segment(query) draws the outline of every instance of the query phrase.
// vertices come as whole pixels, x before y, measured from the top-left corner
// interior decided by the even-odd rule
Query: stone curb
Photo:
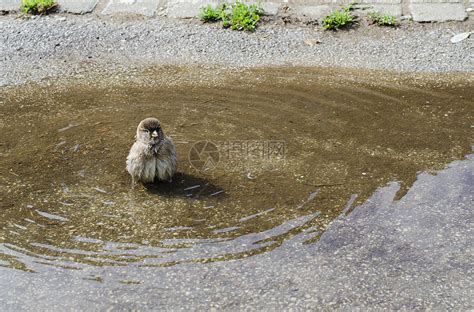
[[[100,0],[56,0],[59,8],[59,12],[62,12],[76,14],[84,14],[93,12],[95,8],[99,1]],[[21,4],[21,0],[0,0],[0,11],[4,11],[8,12],[19,11]]]
[[[151,17],[158,15],[174,18],[191,18],[197,16],[201,7],[208,4],[218,5],[219,0],[102,0],[103,5],[96,9],[100,0],[57,0],[60,12],[77,14],[96,13],[103,15],[130,14]],[[473,0],[468,0],[463,3],[458,0],[357,0],[358,7],[366,11],[371,10],[393,15],[397,17],[411,15],[414,21],[424,22],[462,21],[468,17],[466,9],[473,7]],[[277,15],[282,6],[287,6],[294,15],[320,19],[336,8],[338,8],[347,2],[340,0],[282,0],[287,2],[261,2],[260,4],[268,15]],[[0,0],[0,11],[6,12],[19,11],[21,0]]]

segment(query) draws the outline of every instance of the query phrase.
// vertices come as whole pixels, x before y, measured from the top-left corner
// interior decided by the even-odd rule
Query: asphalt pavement
[[[315,243],[305,244],[307,240],[319,234],[309,231],[297,235],[275,250],[244,259],[210,263],[192,263],[160,268],[126,267],[87,267],[81,270],[47,269],[36,263],[37,258],[24,255],[22,261],[39,270],[35,274],[0,267],[1,306],[3,311],[40,310],[105,310],[111,308],[115,310],[207,310],[215,308],[219,310],[334,310],[446,310],[467,311],[474,308],[473,259],[474,155],[470,154],[466,159],[454,162],[435,174],[421,173],[406,195],[399,200],[393,200],[400,185],[394,182],[377,190],[371,198],[348,214],[344,213],[332,223]],[[93,280],[94,275],[106,276],[101,280]]]

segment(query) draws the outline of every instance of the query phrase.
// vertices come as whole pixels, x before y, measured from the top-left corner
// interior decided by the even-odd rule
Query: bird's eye
[[[146,133],[149,133],[149,130],[146,129],[142,130]]]

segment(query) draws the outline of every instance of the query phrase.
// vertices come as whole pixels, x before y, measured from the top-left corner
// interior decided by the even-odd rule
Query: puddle
[[[273,250],[295,235],[304,231],[314,233],[311,241],[317,240],[327,225],[344,211],[349,211],[367,200],[376,189],[394,181],[401,181],[400,197],[407,191],[421,171],[435,171],[469,153],[473,142],[474,109],[470,99],[474,98],[473,87],[461,77],[433,82],[372,73],[309,69],[262,69],[238,73],[229,72],[215,77],[209,69],[167,69],[135,75],[133,80],[81,83],[43,84],[3,89],[0,101],[0,160],[1,266],[32,272],[31,258],[37,265],[76,269],[86,266],[168,266],[191,262],[222,261],[243,258]],[[124,163],[138,122],[149,115],[161,119],[166,133],[174,138],[179,156],[179,172],[171,182],[131,190]],[[210,152],[201,158],[204,149]]]

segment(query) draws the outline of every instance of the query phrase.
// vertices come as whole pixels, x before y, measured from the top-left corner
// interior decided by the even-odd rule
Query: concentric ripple
[[[38,265],[77,269],[87,266],[166,266],[192,262],[222,261],[247,257],[277,248],[293,236],[303,232],[308,234],[308,243],[315,241],[327,225],[345,209],[349,211],[369,198],[377,188],[393,181],[401,181],[401,196],[422,170],[436,170],[468,153],[472,144],[473,106],[469,101],[474,95],[469,81],[457,77],[432,82],[391,75],[297,68],[263,69],[236,72],[208,69],[161,68],[126,80],[74,81],[58,84],[50,82],[4,89],[0,101],[0,127],[2,134],[0,145],[0,196],[1,230],[0,265],[30,272],[32,260]],[[161,121],[166,133],[175,139],[179,157],[179,172],[171,183],[160,183],[132,189],[125,168],[125,159],[139,121],[147,116],[157,116]],[[220,157],[212,157],[213,165],[194,164],[187,159],[196,142],[204,141],[217,148]],[[203,148],[195,149],[197,155],[208,155]]]

